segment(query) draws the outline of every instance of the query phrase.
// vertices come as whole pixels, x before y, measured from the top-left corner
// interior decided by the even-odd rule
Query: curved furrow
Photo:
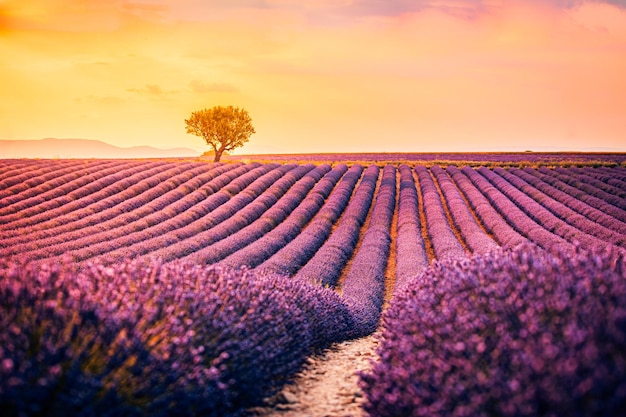
[[[154,163],[143,165],[136,165],[130,168],[107,176],[91,182],[75,191],[65,195],[60,195],[52,199],[14,214],[0,218],[0,222],[5,223],[5,229],[16,229],[41,223],[41,226],[52,219],[58,222],[58,218],[62,216],[67,222],[71,221],[70,213],[93,203],[106,197],[114,195],[142,180],[150,177],[164,169],[165,163]]]
[[[60,175],[70,172],[80,166],[84,165],[84,162],[71,160],[64,160],[51,162],[44,165],[41,161],[34,160],[29,164],[15,166],[11,161],[9,164],[9,170],[0,177],[0,198],[13,195],[31,187],[36,186],[50,179],[56,178]]]
[[[586,203],[622,222],[626,223],[626,211],[612,205],[602,199],[590,194],[567,183],[558,178],[556,173],[550,170],[538,170],[530,168],[524,168],[524,171],[534,176],[577,199]]]
[[[448,166],[446,170],[458,188],[463,194],[466,200],[478,218],[485,227],[489,233],[493,235],[497,243],[506,247],[513,247],[528,241],[526,237],[517,232],[500,214],[492,205],[489,201],[464,173],[455,166]]]
[[[496,168],[493,172],[503,178],[523,193],[548,210],[564,222],[569,224],[582,232],[601,240],[621,246],[626,246],[626,237],[616,232],[586,218],[568,207],[533,187],[520,178],[501,168]],[[537,215],[533,208],[526,206],[525,211],[532,211]]]
[[[418,197],[414,178],[411,167],[404,164],[399,166],[400,182],[398,206],[396,250],[396,275],[394,293],[398,292],[410,278],[417,275],[427,268],[430,264],[426,249],[424,240],[422,236]]]
[[[459,191],[445,171],[440,166],[432,166],[431,171],[439,185],[450,212],[450,215],[455,225],[462,235],[465,242],[473,254],[484,254],[500,246],[487,233],[479,223]]]
[[[623,199],[626,199],[626,191],[622,190],[620,187],[598,179],[593,176],[592,168],[585,167],[585,168],[572,167],[567,169],[559,168],[556,169],[557,172],[574,177],[578,180],[597,188],[605,192]],[[604,180],[608,179],[605,175]]]
[[[360,232],[371,206],[379,175],[380,169],[375,165],[371,165],[366,168],[361,180],[347,206],[344,213],[339,219],[336,227],[331,232],[328,238],[310,260],[294,274],[294,279],[310,283],[317,283],[324,287],[334,288],[338,281],[347,262],[352,256],[359,238]]]
[[[624,185],[623,189],[626,189],[626,171],[624,168],[616,167],[600,167],[596,169],[603,174],[608,176],[623,183]]]
[[[123,169],[119,163],[94,163],[79,167],[74,166],[61,170],[56,170],[50,173],[33,178],[16,185],[6,190],[6,195],[0,197],[0,216],[15,213],[61,195],[66,194],[90,182]]]
[[[138,184],[110,197],[97,201],[73,213],[72,221],[55,226],[51,225],[45,228],[30,228],[27,234],[22,234],[0,241],[0,246],[9,247],[20,244],[26,244],[21,248],[15,247],[15,251],[43,247],[114,229],[125,225],[156,212],[167,210],[169,205],[173,204],[195,190],[201,189],[211,180],[237,166],[235,165],[206,165],[202,164],[193,169],[176,174],[167,170],[143,185]]]
[[[226,202],[236,193],[260,176],[276,166],[268,163],[252,169],[248,166],[243,166],[228,171],[211,181],[206,188],[211,188],[211,182],[220,184],[219,192],[212,192],[207,198],[206,194],[207,190],[201,191],[191,198],[187,196],[179,200],[167,210],[154,213],[114,229],[76,239],[61,245],[43,249],[40,254],[46,258],[63,254],[69,255],[76,261],[81,261],[119,249],[153,236],[158,236],[176,229],[192,221],[205,215]]]
[[[464,243],[459,241],[449,221],[442,201],[440,195],[432,178],[427,168],[423,166],[416,166],[414,170],[418,176],[419,184],[424,202],[424,209],[427,227],[427,231],[433,246],[437,260],[452,259],[459,259],[468,255],[464,247]]]
[[[584,170],[582,170],[585,174],[605,183],[618,188],[622,192],[626,192],[626,177],[617,174],[614,169],[608,168],[609,172],[600,168],[593,168],[589,167]]]
[[[391,241],[390,231],[396,202],[396,168],[388,164],[383,170],[382,178],[371,215],[359,249],[355,254],[341,288],[342,295],[355,321],[355,325],[348,337],[360,337],[370,334],[377,328],[384,300],[385,286],[385,273],[389,257]]]
[[[541,179],[518,168],[510,168],[509,173],[518,177],[547,195],[565,205],[576,212],[590,220],[607,228],[615,231],[626,236],[626,224],[613,217],[608,215],[597,208],[549,184]]]
[[[6,179],[12,177],[16,175],[20,175],[33,169],[31,168],[39,163],[35,160],[29,159],[0,159],[0,185]]]
[[[618,208],[623,211],[626,210],[626,199],[620,197],[609,193],[595,186],[583,181],[576,176],[570,175],[565,171],[558,169],[551,170],[543,167],[539,168],[539,172],[548,175],[552,175],[559,180],[560,180],[571,186],[600,199]]]
[[[344,212],[353,194],[354,189],[363,171],[363,167],[357,164],[352,166],[348,172],[343,176],[340,182],[332,192],[322,207],[312,220],[293,240],[286,244],[273,255],[256,268],[264,273],[276,273],[289,276],[293,275],[312,258],[327,239],[331,232],[332,228]]]
[[[233,268],[244,266],[251,268],[255,268],[297,237],[305,227],[327,202],[339,181],[348,170],[344,163],[336,166],[319,181],[314,188],[283,222],[254,242],[228,256],[219,262],[217,266]]]
[[[484,177],[471,168],[466,166],[461,170],[483,194],[504,219],[516,230],[527,238],[543,248],[548,248],[554,245],[564,245],[570,248],[571,244],[561,237],[554,234],[544,228],[536,222],[520,209],[499,190]]]
[[[168,248],[179,242],[190,239],[196,239],[198,234],[204,233],[229,220],[237,213],[243,213],[251,203],[288,172],[294,169],[294,165],[275,166],[275,167],[255,180],[223,204],[188,224],[178,224],[176,229],[161,231],[153,231],[143,239],[135,243],[121,247],[104,255],[108,262],[117,262],[129,258],[150,254],[151,257],[158,257],[153,253],[163,248]]]
[[[604,241],[581,231],[556,216],[542,205],[514,186],[505,179],[486,167],[480,167],[477,171],[493,184],[494,186],[515,204],[526,214],[545,229],[561,237],[571,243],[579,243],[588,248],[605,245]]]
[[[175,242],[167,241],[159,248],[147,254],[148,256],[159,258],[164,262],[171,262],[177,259],[186,257],[227,237],[233,235],[256,220],[275,204],[305,175],[315,168],[312,164],[298,165],[294,168],[289,170],[276,181],[270,184],[264,192],[241,210],[228,212],[229,218],[215,225],[209,216],[210,227],[206,230],[193,230],[190,237],[179,239]],[[178,238],[178,231],[173,237]],[[164,235],[161,239],[168,239]],[[186,234],[185,230],[178,229]],[[191,227],[195,227],[192,223]]]
[[[202,264],[214,264],[262,237],[281,223],[300,205],[309,193],[326,173],[332,169],[329,165],[325,164],[317,167],[307,173],[291,187],[287,193],[282,196],[280,200],[253,222],[231,235],[190,254],[182,259],[193,261]]]

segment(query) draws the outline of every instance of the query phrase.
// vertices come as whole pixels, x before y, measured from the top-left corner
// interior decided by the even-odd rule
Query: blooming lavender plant
[[[562,220],[541,204],[548,202],[543,200],[538,201],[518,189],[503,177],[484,167],[480,167],[477,171],[486,178],[503,194],[520,209],[532,219],[544,228],[561,237],[571,243],[579,243],[587,248],[599,245],[603,245],[604,241],[586,233]]]
[[[419,216],[419,208],[418,197],[414,179],[411,168],[404,164],[399,166],[398,170],[400,174],[400,183],[398,203],[397,233],[396,246],[396,278],[394,292],[399,290],[409,279],[418,274],[429,265],[429,261],[422,235],[421,224]]]
[[[418,174],[419,183],[424,202],[424,211],[426,219],[427,231],[433,246],[436,258],[440,260],[457,258],[466,256],[466,252],[463,245],[456,236],[447,218],[443,203],[429,171],[423,166],[416,166],[414,171]]]
[[[92,195],[93,203],[65,217],[70,221],[59,221],[58,225],[48,222],[24,229],[15,229],[13,239],[4,241],[7,247],[20,253],[25,249],[32,250],[83,237],[86,233],[85,228],[91,227],[90,234],[98,233],[118,227],[156,212],[161,212],[163,216],[171,210],[171,205],[185,196],[202,187],[209,181],[232,168],[228,166],[217,167],[213,168],[201,167],[172,176],[170,171],[164,171],[163,175],[170,175],[155,185],[146,185],[142,187],[145,191],[135,196],[127,190],[99,201]]]
[[[537,177],[556,188],[598,209],[620,221],[626,223],[626,211],[623,210],[598,197],[561,180],[561,178],[552,170],[547,169],[537,170],[527,167],[522,170],[527,173]]]
[[[323,286],[334,288],[347,262],[352,255],[359,239],[359,234],[371,206],[380,169],[375,165],[370,165],[366,170],[344,213],[341,218],[337,227],[315,254],[297,273],[293,278],[311,283],[317,283]]]
[[[527,196],[547,209],[562,220],[572,225],[585,234],[619,246],[626,246],[626,237],[597,223],[590,220],[573,210],[566,205],[557,201],[557,200],[535,188],[522,179],[505,170],[500,168],[496,168],[493,173],[498,175],[505,179],[512,185]],[[532,204],[525,207],[522,205],[523,209],[530,214],[533,210]],[[586,241],[591,244],[598,244],[587,238]],[[585,241],[576,236],[577,240],[581,243]],[[570,234],[576,235],[575,231]]]
[[[378,353],[380,360],[371,371],[361,374],[360,384],[366,395],[365,409],[370,416],[619,416],[626,408],[626,267],[623,256],[611,247],[590,251],[555,248],[547,252],[535,246],[523,245],[515,249],[497,250],[485,255],[454,262],[438,262],[413,280],[403,293],[397,295],[383,317],[383,332]]]
[[[509,173],[514,175],[525,181],[552,198],[562,203],[568,207],[592,221],[602,225],[607,228],[623,235],[626,235],[626,223],[622,222],[602,211],[599,208],[592,205],[563,191],[533,175],[532,175],[521,169],[514,168],[509,170]]]
[[[277,273],[291,276],[297,272],[317,251],[327,239],[334,224],[344,211],[351,197],[355,186],[363,171],[361,165],[353,165],[344,175],[323,206],[311,221],[295,239],[285,245],[257,268],[261,271]]]
[[[596,186],[596,184],[591,184],[587,181],[585,181],[585,176],[580,176],[572,173],[567,170],[557,168],[550,170],[547,168],[543,167],[538,170],[543,173],[549,173],[558,179],[570,185],[591,195],[601,199],[614,206],[622,210],[626,210],[626,199],[608,192]]]
[[[565,246],[571,246],[566,240],[544,228],[525,213],[513,202],[509,198],[477,172],[466,166],[461,170],[472,182],[476,188],[480,190],[498,212],[516,231],[525,236],[531,241],[545,248],[558,244]]]
[[[355,325],[348,336],[353,337],[360,337],[371,333],[376,329],[382,308],[385,286],[385,275],[391,243],[390,230],[393,215],[396,203],[396,168],[388,164],[383,170],[383,175],[369,221],[360,246],[353,259],[342,286],[343,297],[355,321]]]
[[[465,242],[474,254],[479,254],[488,252],[498,247],[497,243],[481,228],[461,194],[445,171],[440,166],[432,166],[431,172],[437,181],[449,209],[451,218],[461,234]]]
[[[249,244],[244,248],[230,255],[219,262],[219,266],[234,267],[245,266],[253,268],[258,266],[282,248],[288,244],[301,233],[302,229],[319,211],[337,183],[349,168],[344,164],[338,164],[320,180],[306,197],[298,205],[288,217],[261,238]]]
[[[28,264],[2,258],[0,264],[0,407],[6,416],[39,415],[158,415],[205,415],[210,416],[237,415],[276,389],[300,368],[308,354],[343,338],[353,324],[347,308],[335,292],[278,276],[261,276],[250,271],[209,268],[187,263],[163,264],[138,260],[107,266],[96,261],[84,264],[80,271],[72,264]]]

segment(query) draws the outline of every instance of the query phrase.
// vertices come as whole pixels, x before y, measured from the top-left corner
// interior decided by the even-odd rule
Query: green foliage
[[[212,146],[215,156],[214,161],[218,162],[224,152],[231,151],[241,146],[248,141],[250,136],[255,132],[251,118],[246,110],[231,106],[223,107],[219,105],[209,109],[203,109],[192,113],[190,119],[185,119],[186,129],[187,133],[202,137],[208,145]]]

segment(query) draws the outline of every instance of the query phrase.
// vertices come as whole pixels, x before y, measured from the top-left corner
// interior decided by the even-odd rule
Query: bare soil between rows
[[[364,415],[361,405],[364,400],[362,391],[358,386],[358,372],[371,369],[375,356],[375,351],[378,344],[378,335],[374,334],[363,338],[336,343],[324,351],[309,357],[303,370],[277,394],[264,400],[264,406],[248,409],[250,416],[269,417],[360,417]]]

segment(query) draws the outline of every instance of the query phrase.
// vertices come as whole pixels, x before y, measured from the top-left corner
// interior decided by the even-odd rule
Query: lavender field
[[[626,169],[621,155],[587,156],[567,161],[567,154],[555,163],[523,154],[506,166],[486,155],[483,164],[450,163],[378,162],[344,163],[334,161],[209,163],[191,160],[0,160],[0,407],[5,415],[240,415],[286,383],[301,369],[308,356],[337,342],[368,335],[383,326],[376,366],[361,377],[367,415],[486,415],[615,415],[626,407]]]

